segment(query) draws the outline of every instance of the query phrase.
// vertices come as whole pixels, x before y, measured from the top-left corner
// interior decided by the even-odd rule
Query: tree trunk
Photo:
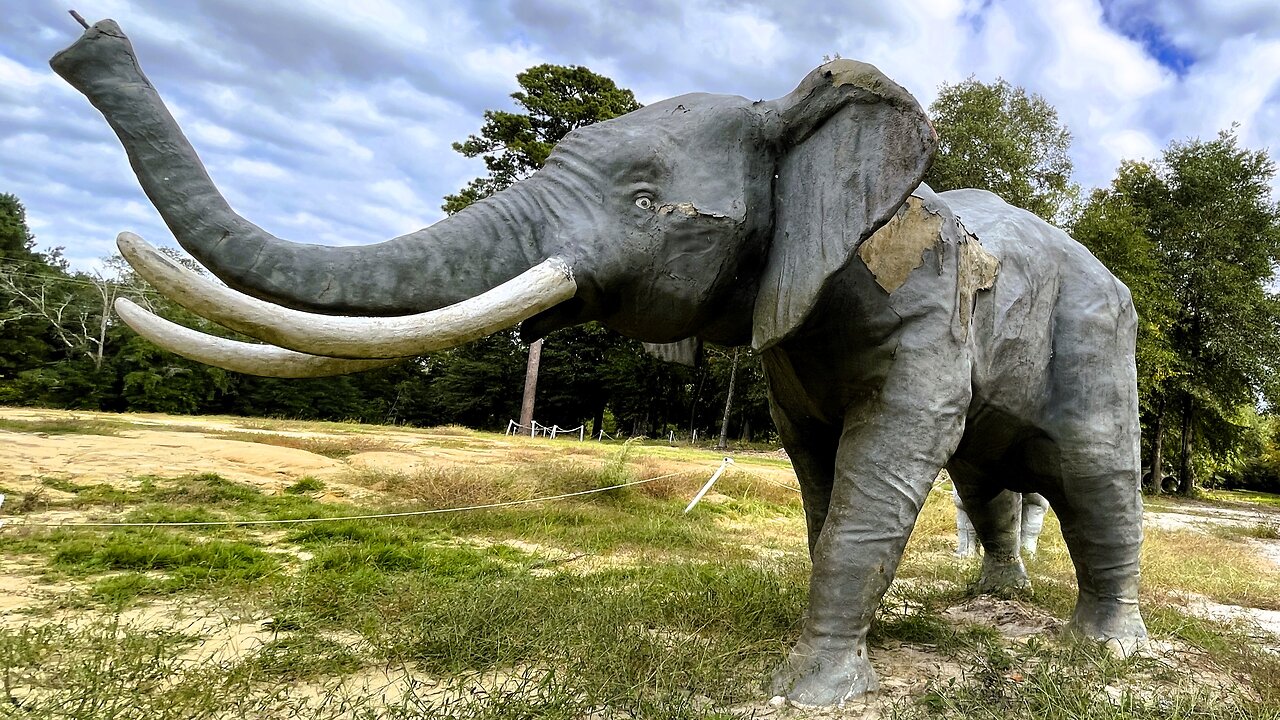
[[[689,430],[691,435],[695,432],[698,405],[705,381],[709,373],[706,363],[702,363],[699,369],[699,380],[693,398],[691,405]]]
[[[600,403],[597,407],[593,415],[592,424],[592,429],[591,433],[593,437],[598,437],[603,428],[604,414],[606,408],[604,403]]]
[[[726,402],[721,431],[717,449],[724,450],[727,446],[727,439],[729,422],[733,403],[736,380],[736,375],[739,358],[740,348],[735,348],[732,363]]]
[[[521,412],[519,423],[523,427],[528,427],[532,432],[532,426],[541,353],[544,339],[539,339],[530,345],[529,349]]]
[[[1160,496],[1163,492],[1163,448],[1165,401],[1162,396],[1158,402],[1153,429],[1151,470],[1152,484],[1152,494]]]
[[[1194,402],[1190,395],[1185,395],[1183,405],[1183,413],[1181,429],[1181,450],[1178,493],[1184,496],[1190,496],[1194,490],[1194,479],[1191,472],[1190,457],[1192,438],[1191,439],[1194,408]]]

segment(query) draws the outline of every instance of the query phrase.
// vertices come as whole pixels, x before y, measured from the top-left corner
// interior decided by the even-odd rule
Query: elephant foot
[[[1108,651],[1116,657],[1130,657],[1145,647],[1148,635],[1136,601],[1117,599],[1103,599],[1081,593],[1071,620],[1065,628],[1067,634],[1091,639],[1104,643]]]
[[[1032,585],[1020,556],[1004,557],[997,557],[995,553],[988,552],[984,555],[981,575],[978,586],[978,593],[1001,595],[1029,591]]]
[[[770,687],[773,697],[772,704],[785,704],[800,708],[814,708],[839,706],[850,700],[878,689],[878,678],[868,659],[865,641],[812,641],[802,638],[793,649],[786,660],[774,673]]]

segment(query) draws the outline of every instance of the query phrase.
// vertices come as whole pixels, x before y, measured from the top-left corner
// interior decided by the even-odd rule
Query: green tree
[[[43,318],[25,302],[21,295],[24,288],[64,274],[60,266],[34,250],[35,240],[27,225],[25,209],[17,197],[11,194],[0,194],[0,402],[20,404],[23,400],[15,385],[18,373],[38,367],[57,358],[57,348],[50,328]]]
[[[1173,283],[1148,232],[1150,215],[1133,191],[1154,181],[1154,168],[1149,164],[1125,163],[1109,188],[1095,190],[1078,211],[1071,229],[1072,235],[1083,244],[1129,288],[1138,317],[1136,352],[1139,397],[1141,402],[1144,431],[1144,443],[1150,463],[1153,491],[1160,492],[1164,466],[1165,408],[1167,399],[1162,389],[1177,373],[1178,362],[1172,343],[1173,322],[1177,312],[1176,302],[1169,290]]]
[[[1277,169],[1266,151],[1242,148],[1233,128],[1208,141],[1197,139],[1171,143],[1155,167],[1132,166],[1117,179],[1117,187],[1147,216],[1147,234],[1157,253],[1173,305],[1170,344],[1176,356],[1175,371],[1155,386],[1157,412],[1174,414],[1179,422],[1179,491],[1188,495],[1194,490],[1193,457],[1199,440],[1206,453],[1225,453],[1238,443],[1245,428],[1238,420],[1240,406],[1280,400],[1275,373],[1280,369],[1280,298],[1268,289],[1280,258],[1280,205],[1271,198],[1270,185]]]
[[[1031,211],[1050,221],[1056,221],[1079,191],[1071,181],[1073,167],[1068,153],[1071,141],[1071,134],[1060,122],[1056,109],[1038,94],[1030,94],[1002,79],[988,85],[971,77],[955,85],[944,83],[929,110],[939,140],[937,157],[925,180],[935,191],[969,188],[989,190],[1014,205]]]
[[[542,167],[555,145],[572,130],[639,109],[633,93],[584,67],[542,64],[516,75],[520,90],[510,95],[524,112],[487,110],[482,130],[452,147],[466,157],[482,157],[489,174],[471,181],[458,193],[446,196],[443,208],[450,215],[519,181]],[[596,426],[602,421],[605,405],[602,395],[604,384],[598,364],[610,345],[621,339],[595,326],[559,331],[547,348],[548,366],[556,368],[547,382],[537,386],[538,396],[551,402],[539,406],[551,414],[542,416],[541,421],[569,426],[590,417]],[[507,371],[502,353],[459,354],[474,369],[501,376]],[[497,404],[488,400],[486,413],[479,413],[479,405],[466,410],[466,418],[489,416]],[[530,375],[536,379],[540,372],[532,352],[527,355]],[[486,356],[495,360],[495,365],[481,367]],[[455,381],[445,381],[445,387],[454,387]],[[558,345],[573,347],[568,353]],[[583,362],[594,357],[598,363]]]
[[[457,194],[446,196],[443,209],[450,214],[507,187],[542,167],[554,146],[572,130],[633,111],[641,107],[630,90],[617,87],[613,80],[580,66],[564,66],[541,64],[519,73],[516,78],[521,90],[510,95],[524,112],[489,110],[484,113],[485,122],[479,133],[453,145],[453,149],[467,157],[482,157],[489,175],[472,180]]]

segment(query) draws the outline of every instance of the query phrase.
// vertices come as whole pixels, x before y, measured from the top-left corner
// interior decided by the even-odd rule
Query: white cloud
[[[1121,159],[1156,156],[1171,140],[1212,134],[1238,121],[1244,143],[1280,154],[1280,8],[1271,0],[1092,0],[1029,3],[1018,0],[924,0],[906,4],[704,0],[503,0],[465,4],[449,0],[379,0],[342,4],[319,0],[99,0],[92,12],[118,19],[133,40],[142,64],[236,208],[266,228],[304,241],[342,243],[378,241],[439,219],[442,198],[485,170],[479,161],[460,157],[449,145],[480,129],[484,108],[510,108],[515,73],[540,62],[586,65],[630,88],[646,103],[691,91],[728,92],[761,99],[784,95],[828,53],[873,62],[928,105],[939,83],[1002,76],[1053,102],[1073,133],[1076,178],[1087,186],[1106,184]],[[138,188],[118,143],[98,113],[47,69],[47,59],[79,32],[60,4],[34,1],[5,11],[28,30],[0,40],[0,192],[14,192],[24,201],[41,245],[64,245],[75,262],[109,254],[114,233],[126,227],[161,241],[169,234]],[[1154,37],[1195,62],[1175,73],[1143,46]]]
[[[269,180],[282,180],[289,176],[288,172],[280,167],[268,162],[239,158],[235,158],[229,164],[227,168],[229,172],[253,178]]]
[[[243,137],[221,126],[202,120],[197,120],[184,125],[187,134],[194,144],[211,146],[217,148],[235,151],[245,147],[246,142]]]

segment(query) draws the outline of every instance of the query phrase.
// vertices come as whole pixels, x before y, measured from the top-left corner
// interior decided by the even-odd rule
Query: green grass
[[[303,518],[478,504],[596,488],[684,469],[671,458],[686,455],[707,466],[661,482],[556,502],[398,520],[349,521],[291,526],[115,530],[5,530],[6,557],[45,568],[52,580],[75,588],[23,628],[0,624],[0,680],[11,701],[0,705],[22,718],[332,717],[367,718],[729,718],[762,706],[765,680],[800,632],[808,588],[803,522],[795,493],[739,470],[726,474],[715,491],[725,497],[685,515],[682,508],[718,462],[718,455],[697,450],[616,444],[545,454],[542,443],[515,443],[521,466],[441,466],[417,472],[352,474],[359,484],[377,487],[381,503],[360,507],[323,504],[307,498],[325,485],[308,477],[275,496],[215,475],[138,479],[127,488],[49,480],[46,487],[72,494],[69,504],[140,521]],[[942,612],[972,597],[978,564],[952,558],[954,512],[945,493],[933,493],[915,527],[893,596],[872,625],[872,652],[885,659],[899,645],[966,669],[960,678],[935,681],[883,713],[899,718],[1277,718],[1280,665],[1240,629],[1194,618],[1159,599],[1171,588],[1262,606],[1280,594],[1280,578],[1252,560],[1245,542],[1179,533],[1150,532],[1144,571],[1144,610],[1152,636],[1190,646],[1202,664],[1236,680],[1239,688],[1218,693],[1149,660],[1114,661],[1091,643],[1060,642],[1049,635],[1012,643],[987,626],[957,624]],[[269,618],[265,643],[230,661],[190,661],[197,637],[129,625],[120,619],[145,606],[172,605],[252,623]],[[1035,589],[1020,600],[1062,620],[1070,615],[1075,595],[1073,573],[1054,520],[1049,520],[1039,557],[1028,563]],[[406,675],[392,695],[360,679],[386,670]],[[446,442],[483,442],[482,434],[428,431]],[[881,679],[913,680],[895,668]],[[760,547],[783,550],[761,557]]]
[[[237,666],[237,672],[251,681],[258,677],[270,678],[272,682],[338,677],[358,670],[365,664],[362,657],[343,644],[331,639],[311,634],[297,634],[273,639]]]
[[[1202,495],[1206,500],[1229,504],[1245,504],[1260,505],[1280,509],[1280,495],[1275,494],[1242,490],[1203,490]]]
[[[46,487],[72,494],[71,499],[48,503],[50,507],[107,508],[126,511],[118,520],[126,522],[187,522],[225,520],[278,520],[360,513],[354,506],[314,501],[304,495],[324,486],[315,478],[304,478],[286,490],[285,495],[268,495],[251,486],[227,480],[216,474],[207,473],[170,478],[145,476],[136,479],[137,489],[123,489],[104,484],[78,484],[68,480],[56,479],[42,481]]]
[[[294,483],[286,488],[285,492],[291,494],[299,495],[322,491],[325,486],[323,481],[313,477],[307,476]]]
[[[119,430],[127,426],[120,423],[97,420],[85,420],[72,418],[66,419],[46,419],[26,420],[7,418],[0,418],[0,430],[13,432],[52,435],[77,434],[104,435],[117,435]]]

